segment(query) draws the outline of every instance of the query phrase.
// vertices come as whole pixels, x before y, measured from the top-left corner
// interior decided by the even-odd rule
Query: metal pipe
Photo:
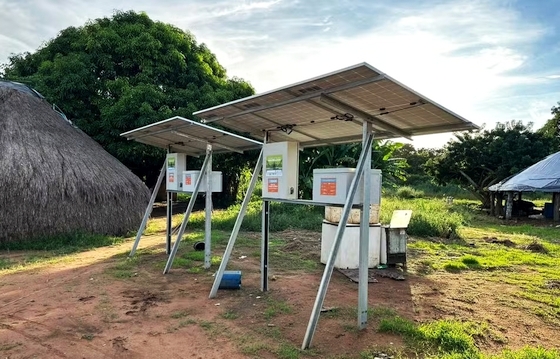
[[[268,291],[268,272],[269,250],[269,236],[270,214],[270,201],[266,200],[263,200],[262,215],[262,229],[261,252],[261,291],[265,292]],[[269,134],[268,130],[265,134],[263,144],[264,142],[265,146],[269,139]],[[264,177],[265,169],[264,166],[262,170],[263,174],[263,183],[264,181]],[[263,166],[266,164],[263,160]]]
[[[192,195],[190,199],[182,222],[178,233],[177,238],[174,244],[165,267],[163,273],[164,274],[168,273],[172,265],[174,259],[176,255],[179,245],[185,230],[189,218],[195,203],[201,183],[202,183],[203,176],[198,176],[197,180],[194,187]],[[208,151],[206,155],[201,170],[202,174],[205,170],[209,161]]]
[[[342,223],[338,227],[335,237],[324,271],[314,306],[311,315],[301,349],[307,349],[310,345],[316,328],[320,313],[326,294],[327,289],[333,270],[335,261],[346,226],[352,205],[353,200],[358,187],[358,184],[362,176],[367,154],[365,149],[371,146],[373,139],[373,133],[369,133],[365,145],[360,156],[355,174],[350,186],[349,191],[339,223]]]
[[[245,194],[242,204],[231,234],[218,270],[215,276],[214,282],[210,293],[209,298],[215,298],[225,270],[227,266],[230,257],[242,223],[244,217],[247,211],[248,205],[255,188],[263,162],[263,151],[261,150],[246,193]]]
[[[364,122],[363,127],[363,150],[367,151],[364,165],[363,176],[363,206],[360,210],[361,214],[360,229],[359,258],[359,268],[358,313],[358,328],[363,329],[367,326],[368,314],[368,288],[369,266],[369,252],[370,228],[369,223],[371,200],[370,196],[371,190],[371,152],[372,154],[371,141],[369,147],[365,148],[368,135],[372,132],[372,125],[368,122]],[[344,221],[343,225],[347,224]]]
[[[166,191],[166,254],[169,255],[171,251],[171,247],[172,227],[172,218],[173,212],[172,208],[173,206],[172,199],[173,201],[172,192]]]
[[[162,183],[166,170],[166,159],[161,169],[161,170],[147,207],[146,208],[143,219],[137,233],[136,238],[129,255],[130,257],[134,256],[140,241],[142,235],[144,231],[153,208],[154,203]]]
[[[211,264],[211,227],[212,205],[212,183],[211,179],[212,167],[212,145],[207,143],[207,153],[209,157],[208,164],[205,171],[206,179],[206,187],[205,210],[205,253],[204,268],[206,269],[210,268]],[[201,171],[201,177],[203,174]]]

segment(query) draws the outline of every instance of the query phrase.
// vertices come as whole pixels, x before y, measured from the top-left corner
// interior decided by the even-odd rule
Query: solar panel
[[[360,141],[362,137],[362,127],[363,121],[371,122],[377,139],[385,139],[475,129],[479,127],[400,83],[366,63],[357,65],[275,90],[252,96],[193,113],[207,123],[215,123],[254,138],[262,139],[265,132],[269,132],[269,142],[288,141],[297,141],[303,147]]]
[[[134,140],[138,142],[161,148],[167,149],[171,152],[178,152],[197,157],[206,153],[206,145],[211,144],[214,153],[241,152],[260,148],[262,143],[252,139],[247,138],[181,117],[178,116],[120,134],[130,140]]]

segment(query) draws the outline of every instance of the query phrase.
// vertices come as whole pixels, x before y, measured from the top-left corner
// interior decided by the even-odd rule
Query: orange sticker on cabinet
[[[169,173],[169,183],[174,183],[174,173]]]
[[[336,178],[321,178],[320,191],[320,195],[329,196],[336,196]]]
[[[267,186],[269,194],[270,193],[278,193],[278,179],[276,178],[270,178],[272,179],[268,179],[268,186]]]
[[[186,174],[188,175],[185,175],[185,185],[191,185],[192,181],[191,179],[191,175],[190,174]]]

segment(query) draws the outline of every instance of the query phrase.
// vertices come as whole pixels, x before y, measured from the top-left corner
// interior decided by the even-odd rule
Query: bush
[[[410,235],[422,237],[431,237],[454,238],[458,237],[457,229],[466,222],[464,215],[454,211],[442,201],[437,199],[421,199],[405,200],[397,198],[387,197],[383,197],[381,205],[381,222],[387,224],[389,223],[394,210],[404,210],[408,209],[413,211],[412,216],[407,232]]]
[[[396,194],[397,197],[403,199],[407,199],[420,198],[424,196],[424,193],[421,191],[408,186],[404,186],[397,189]]]
[[[444,202],[438,199],[422,199],[404,200],[386,196],[382,198],[380,219],[381,223],[388,224],[394,210],[402,210],[409,209],[413,211],[412,217],[407,231],[409,235],[421,237],[431,237],[454,238],[458,237],[457,229],[466,221],[465,214],[454,211],[453,207],[446,206]],[[270,231],[280,231],[288,229],[298,229],[320,231],[324,213],[324,207],[320,206],[280,203],[272,202],[271,207],[271,216]],[[239,203],[224,210],[215,210],[212,215],[213,229],[231,230],[234,224],[240,208]],[[251,202],[241,228],[246,231],[260,231],[262,218],[262,203],[260,200]],[[189,228],[196,229],[204,229],[204,211],[192,213],[189,223]]]

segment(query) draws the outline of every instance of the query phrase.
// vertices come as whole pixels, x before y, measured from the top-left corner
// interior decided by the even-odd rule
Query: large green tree
[[[486,205],[489,205],[489,195],[486,191],[487,187],[537,162],[555,150],[557,146],[557,141],[546,136],[539,132],[532,132],[532,124],[525,125],[519,121],[512,121],[505,123],[498,123],[494,129],[483,129],[469,133],[457,134],[456,139],[451,141],[445,146],[442,154],[430,160],[426,166],[427,170],[436,179],[439,184],[455,183],[470,191]]]
[[[428,173],[425,167],[429,160],[438,156],[442,153],[442,149],[436,149],[422,148],[416,149],[412,144],[403,144],[401,148],[399,148],[394,152],[393,157],[405,160],[408,166],[406,170],[406,181],[401,181],[401,184],[407,184],[412,186],[425,184],[432,181],[432,177]]]
[[[551,113],[553,117],[546,122],[544,126],[537,131],[537,132],[541,133],[550,138],[560,138],[560,102],[556,106],[551,107]]]
[[[91,21],[82,27],[69,27],[35,52],[13,55],[3,67],[3,77],[29,84],[45,96],[48,101],[55,104],[78,126],[150,185],[154,182],[162,163],[164,152],[155,148],[122,139],[120,133],[176,115],[190,117],[194,111],[213,106],[253,94],[253,89],[249,84],[239,78],[227,78],[225,70],[205,45],[197,43],[192,35],[171,25],[151,20],[145,13],[117,12],[110,18],[103,18]],[[225,156],[223,162],[236,164],[231,168],[222,169],[227,181],[235,187],[239,161]],[[229,188],[228,192],[234,193],[236,188]]]

